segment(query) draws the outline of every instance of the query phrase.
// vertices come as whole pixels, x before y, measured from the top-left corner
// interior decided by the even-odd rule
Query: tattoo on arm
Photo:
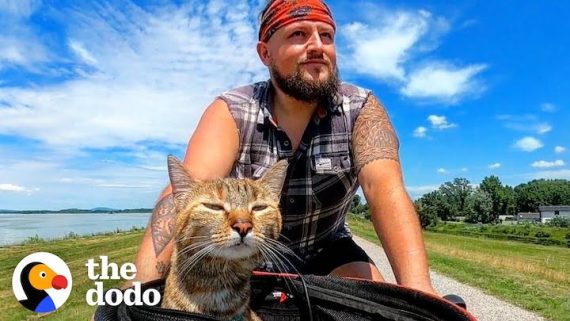
[[[355,162],[358,173],[367,164],[375,160],[382,159],[391,159],[399,162],[399,157],[398,152],[399,146],[399,142],[384,106],[380,103],[376,97],[371,94],[358,116],[353,129],[353,146]]]
[[[175,207],[172,193],[158,202],[154,209],[151,220],[151,224],[152,238],[156,257],[158,257],[172,238],[173,238],[175,221]]]

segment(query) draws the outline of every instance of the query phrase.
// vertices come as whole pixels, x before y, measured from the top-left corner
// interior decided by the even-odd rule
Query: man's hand
[[[371,211],[373,224],[389,259],[398,284],[431,293],[437,295],[431,284],[424,245],[419,221],[412,203],[404,187],[398,153],[399,143],[386,111],[379,101],[371,94],[356,121],[353,131],[353,145],[355,164],[359,172],[358,178]]]

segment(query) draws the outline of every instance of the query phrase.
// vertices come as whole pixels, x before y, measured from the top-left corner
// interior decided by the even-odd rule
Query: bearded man
[[[206,180],[225,177],[258,178],[278,160],[288,158],[289,166],[280,205],[283,218],[282,241],[302,259],[294,267],[302,273],[364,278],[383,282],[381,274],[365,252],[354,242],[344,219],[356,191],[360,185],[371,211],[372,222],[391,264],[398,284],[433,293],[420,226],[414,207],[404,187],[398,151],[399,142],[384,107],[371,91],[339,81],[335,43],[336,26],[329,8],[320,0],[275,0],[269,2],[262,12],[257,51],[262,63],[268,67],[271,79],[224,92],[206,109],[188,145],[184,165],[196,180]],[[175,210],[171,186],[165,189],[157,203],[137,256],[137,280],[144,281],[164,277],[170,261]]]

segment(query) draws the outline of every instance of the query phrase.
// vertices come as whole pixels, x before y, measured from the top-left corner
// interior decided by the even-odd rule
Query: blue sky
[[[187,142],[205,106],[222,91],[268,77],[255,52],[259,1],[80,1],[0,0],[0,209],[47,209],[107,207],[121,208],[151,207],[167,181],[166,154],[182,157]],[[329,1],[338,26],[336,42],[342,79],[370,89],[385,103],[400,139],[402,163],[407,190],[415,198],[456,177],[466,177],[476,185],[487,175],[498,175],[505,184],[514,185],[536,178],[570,178],[570,80],[570,18],[570,2],[564,1],[397,1],[335,1]]]

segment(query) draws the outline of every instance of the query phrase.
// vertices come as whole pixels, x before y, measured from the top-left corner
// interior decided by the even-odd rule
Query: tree
[[[466,203],[467,197],[473,192],[473,188],[470,184],[469,180],[465,178],[456,178],[451,182],[447,182],[440,186],[439,191],[445,196],[446,202],[449,207],[448,210],[452,211],[449,213],[450,217],[459,216],[465,216],[466,212]]]
[[[517,208],[516,197],[514,189],[510,186],[505,186],[503,190],[503,201],[501,211],[504,215],[516,215],[517,213]]]
[[[467,210],[466,221],[473,223],[487,223],[496,222],[497,218],[493,213],[493,202],[492,195],[483,189],[477,188],[467,199]]]
[[[541,180],[535,180],[516,186],[514,190],[516,195],[516,202],[519,211],[532,212],[538,211],[538,207],[541,205],[566,205],[570,204],[570,181],[561,179],[551,180],[539,179]]]
[[[362,204],[361,201],[361,197],[357,194],[355,194],[352,200],[349,210],[349,212],[353,213],[353,214],[365,217],[366,219],[370,219],[371,216],[370,213],[368,204]]]
[[[440,215],[440,211],[445,207],[445,202],[443,199],[442,194],[438,191],[435,191],[425,194],[419,199],[414,202],[415,208],[420,220],[421,226],[424,228],[428,226],[435,225],[439,220]]]
[[[503,190],[504,188],[500,180],[497,176],[488,176],[483,179],[478,188],[483,192],[485,192],[490,199],[492,208],[491,210],[491,214],[496,220],[498,217],[498,215],[503,214],[502,210],[504,199],[504,194]]]
[[[358,209],[361,204],[361,199],[360,195],[356,194],[355,194],[353,198],[350,206],[349,211],[350,212],[354,214],[355,214],[355,209]]]

